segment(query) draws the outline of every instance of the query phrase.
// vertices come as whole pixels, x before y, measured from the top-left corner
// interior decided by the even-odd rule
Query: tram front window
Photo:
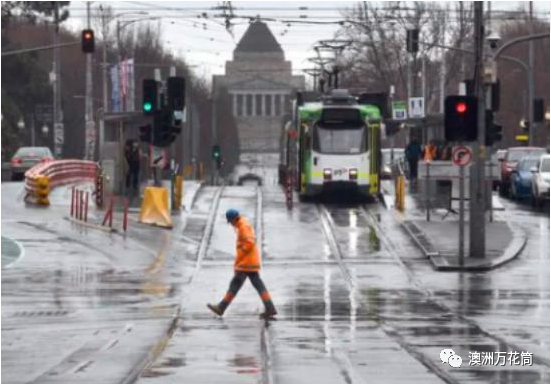
[[[323,127],[319,125],[315,127],[314,134],[314,150],[321,153],[332,154],[358,154],[366,151],[365,128],[364,126],[352,127]]]

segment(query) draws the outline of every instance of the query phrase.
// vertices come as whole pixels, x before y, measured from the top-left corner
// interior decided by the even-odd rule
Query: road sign
[[[409,98],[408,109],[408,113],[410,118],[425,118],[424,97],[411,97]]]
[[[527,134],[519,134],[515,135],[515,141],[525,142],[529,141],[529,135]]]
[[[405,101],[393,101],[392,104],[392,115],[393,119],[398,120],[403,120],[407,119],[407,105]]]
[[[472,151],[468,148],[462,145],[457,145],[459,146],[454,146],[452,153],[452,159],[454,163],[455,164],[459,166],[465,166],[469,165],[472,159]]]

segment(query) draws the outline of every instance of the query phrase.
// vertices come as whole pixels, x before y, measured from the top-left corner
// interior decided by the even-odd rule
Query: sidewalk
[[[468,203],[466,207],[464,238],[465,236],[463,265],[459,256],[459,219],[457,214],[449,212],[444,209],[430,209],[430,221],[427,220],[424,197],[411,190],[408,182],[406,197],[405,210],[401,215],[402,226],[422,252],[431,262],[435,270],[442,271],[487,271],[500,266],[512,260],[520,254],[526,244],[527,236],[522,230],[513,225],[499,219],[499,215],[494,214],[494,221],[486,223],[486,253],[481,257],[469,257],[469,248]],[[386,208],[393,209],[393,196],[394,190],[393,181],[382,184],[382,190],[387,195],[384,199],[385,203],[391,201]]]

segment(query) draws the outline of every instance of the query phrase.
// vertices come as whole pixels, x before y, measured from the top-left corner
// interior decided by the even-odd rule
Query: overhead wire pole
[[[89,160],[93,160],[94,156],[95,142],[95,124],[93,118],[93,106],[92,83],[92,53],[86,53],[86,86],[85,119],[85,159]],[[87,28],[90,29],[90,10],[91,2],[87,2]]]
[[[61,87],[60,64],[59,37],[59,2],[55,2],[54,21],[55,19],[54,44],[53,77],[53,125],[54,150],[55,156],[59,158],[62,156],[64,139],[63,114],[61,106],[61,92],[60,94]]]
[[[98,145],[99,151],[99,161],[103,161],[103,153],[105,130],[105,114],[109,111],[108,104],[108,96],[107,73],[108,70],[107,65],[107,27],[104,10],[100,4],[101,17],[102,23],[102,39],[103,37],[102,46],[102,74],[103,96],[103,100],[102,104],[103,110],[102,118],[100,122],[99,133],[99,141]]]
[[[485,199],[485,149],[484,145],[485,141],[485,96],[483,80],[484,36],[483,1],[474,1],[474,27],[475,49],[475,69],[474,74],[475,88],[475,92],[478,102],[478,112],[477,116],[478,134],[478,139],[473,146],[473,165],[470,170],[470,195],[469,240],[469,251],[470,257],[477,258],[484,258],[486,246],[485,231],[486,220]]]
[[[529,138],[528,145],[531,146],[534,144],[533,137],[535,133],[534,124],[534,41],[530,39],[529,44],[529,71],[528,96],[529,100],[528,119],[529,124],[528,129]],[[533,1],[529,1],[529,29],[530,35],[534,35],[533,10]]]

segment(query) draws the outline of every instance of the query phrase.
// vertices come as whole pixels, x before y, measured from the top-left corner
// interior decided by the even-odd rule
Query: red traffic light
[[[95,49],[95,45],[94,32],[92,29],[86,29],[82,31],[81,39],[82,51],[85,53],[93,53]]]
[[[458,102],[456,105],[456,111],[461,114],[466,112],[467,108],[467,106],[465,102]]]

